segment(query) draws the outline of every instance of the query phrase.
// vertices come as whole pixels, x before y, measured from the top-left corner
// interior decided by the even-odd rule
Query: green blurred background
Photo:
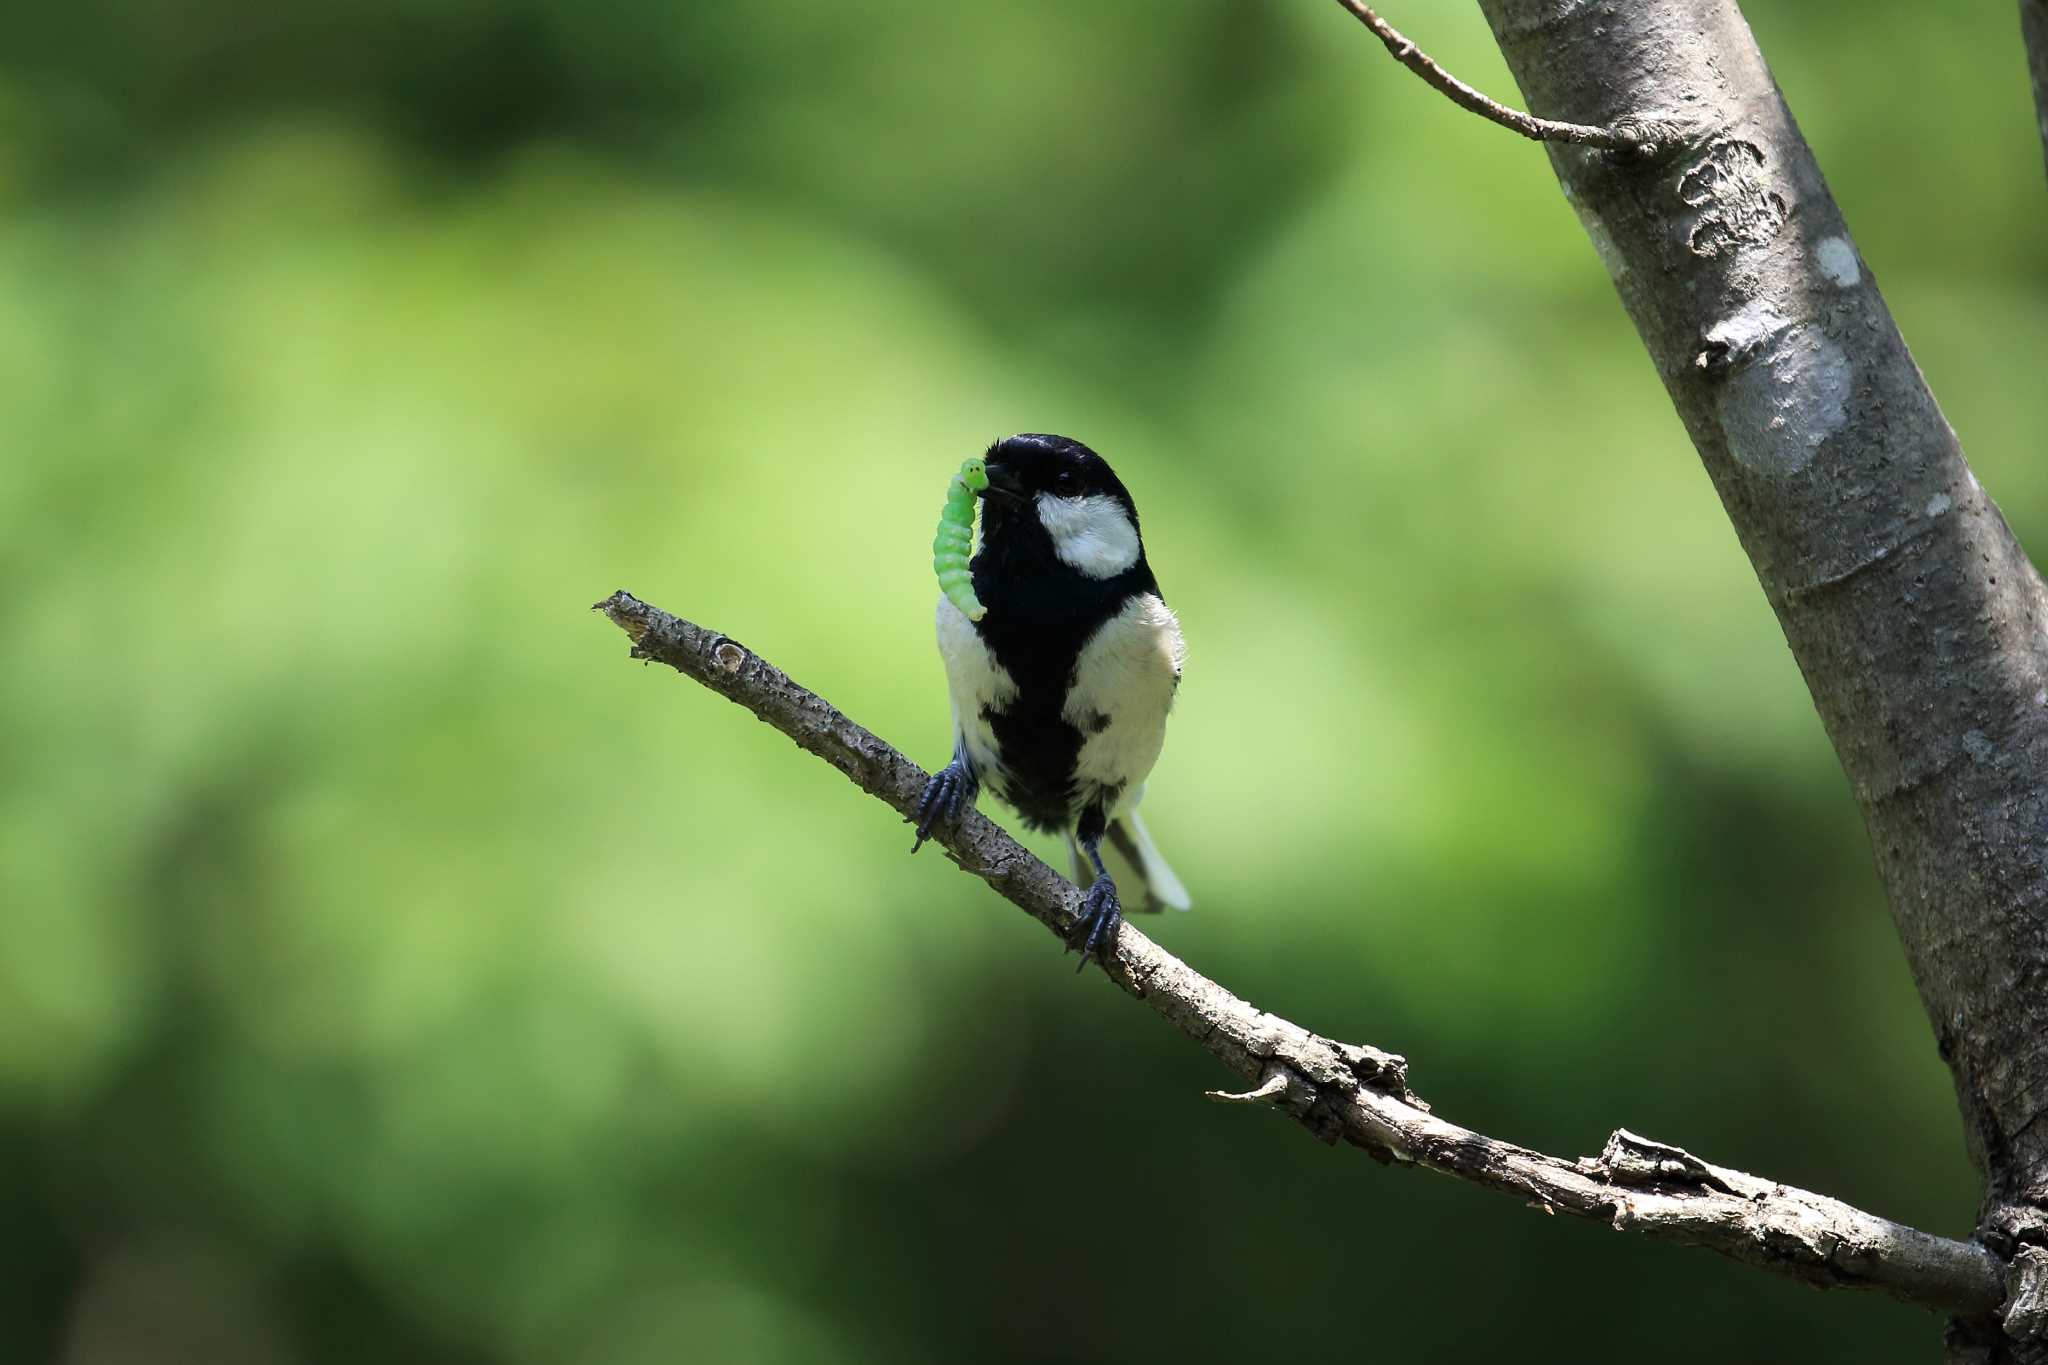
[[[1320,1032],[1405,1051],[1418,1089],[1450,1118],[1568,1156],[1620,1125],[1949,1234],[1967,1232],[1976,1201],[1948,1085],[1892,933],[1856,813],[1763,597],[1540,150],[1450,107],[1320,0],[769,5],[368,0],[351,7],[87,0],[0,15],[0,1362],[522,1362],[1378,1359],[1934,1359],[1938,1321],[1877,1298],[1827,1294],[1316,1145],[1275,1116],[1203,1103],[1219,1069],[948,864],[827,769],[696,686],[639,666],[588,604],[619,586],[740,638],[927,763],[949,748],[926,546],[947,474],[995,435],[1050,429],[1096,444],[1134,488],[1192,663],[1147,815],[1199,903],[1155,932],[1207,974]],[[1977,471],[2026,541],[2048,542],[2048,260],[2040,156],[2011,6],[1780,0],[1750,17]],[[1463,76],[1513,95],[1475,6],[1414,0],[1389,14]]]

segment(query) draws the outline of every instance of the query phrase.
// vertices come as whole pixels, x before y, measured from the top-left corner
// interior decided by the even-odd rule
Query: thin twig
[[[1285,1096],[1289,1088],[1288,1076],[1284,1070],[1276,1068],[1270,1070],[1260,1085],[1250,1091],[1238,1092],[1223,1090],[1215,1090],[1204,1092],[1207,1098],[1224,1103],[1255,1104],[1270,1102],[1277,1102]]]
[[[1622,130],[1543,119],[1505,106],[1452,75],[1361,0],[1338,0],[1339,4],[1378,37],[1393,56],[1425,82],[1463,108],[1535,141],[1563,142],[1610,150],[1626,150],[1641,147],[1643,139]]]
[[[1334,1042],[1254,1007],[1197,973],[1126,922],[1105,955],[1105,973],[1256,1088],[1245,1095],[1286,1112],[1326,1142],[1347,1141],[1383,1161],[1412,1163],[1505,1193],[1546,1212],[1572,1214],[1720,1253],[1822,1287],[1871,1287],[1908,1302],[1967,1318],[1988,1319],[2006,1298],[2005,1265],[1982,1245],[1942,1238],[1865,1213],[1836,1200],[1706,1163],[1680,1149],[1617,1131],[1600,1157],[1568,1162],[1473,1132],[1438,1118],[1408,1089],[1404,1059],[1367,1046]],[[908,818],[928,778],[919,766],[743,646],[619,592],[595,606],[633,640],[632,657],[663,663],[742,706]],[[950,858],[1065,939],[1077,916],[1080,892],[976,811],[968,813],[933,836]]]

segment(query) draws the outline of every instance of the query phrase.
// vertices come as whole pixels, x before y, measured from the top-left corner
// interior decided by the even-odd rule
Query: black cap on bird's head
[[[982,491],[984,545],[1000,547],[1012,573],[1059,567],[1095,580],[1114,577],[1143,566],[1143,552],[1134,501],[1115,473],[1099,455],[1078,441],[1058,435],[1027,433],[1007,437],[992,444],[984,456],[989,486]]]
[[[1130,495],[1108,464],[1088,446],[1070,438],[1052,434],[1024,433],[1001,439],[990,446],[985,457],[990,486],[983,494],[993,509],[1009,499],[1035,500],[1041,493],[1060,498],[1110,497],[1120,504],[1135,525],[1136,513]]]

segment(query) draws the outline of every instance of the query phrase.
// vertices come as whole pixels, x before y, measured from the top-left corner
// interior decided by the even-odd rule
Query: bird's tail
[[[1185,911],[1191,908],[1191,899],[1183,884],[1156,848],[1135,808],[1125,810],[1109,823],[1101,851],[1114,883],[1122,890],[1125,910],[1158,911],[1166,909]],[[1066,838],[1075,884],[1086,887],[1094,874],[1071,831]],[[1130,894],[1134,888],[1142,888],[1142,898]]]

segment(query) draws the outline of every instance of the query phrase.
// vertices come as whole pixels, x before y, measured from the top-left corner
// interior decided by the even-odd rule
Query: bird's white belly
[[[1078,789],[1085,794],[1092,788],[1117,790],[1119,807],[1134,801],[1161,753],[1165,727],[1184,662],[1185,649],[1176,617],[1157,595],[1146,594],[1133,599],[1084,643],[1061,714],[1084,737],[1074,772]]]
[[[977,772],[1000,786],[1002,770],[996,739],[985,712],[1002,710],[1017,696],[1018,689],[1010,674],[1000,665],[969,619],[943,594],[936,605],[937,643],[946,668],[956,736]]]

